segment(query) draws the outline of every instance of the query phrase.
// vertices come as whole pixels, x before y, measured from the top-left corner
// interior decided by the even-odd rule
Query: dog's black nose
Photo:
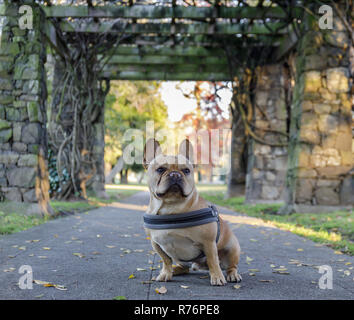
[[[176,181],[180,180],[182,178],[182,174],[180,172],[176,171],[171,171],[168,175],[171,180]]]

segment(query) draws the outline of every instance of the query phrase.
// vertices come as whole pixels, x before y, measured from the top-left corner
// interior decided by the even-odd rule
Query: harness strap
[[[217,233],[215,241],[218,242],[220,235],[220,222],[218,212],[214,205],[210,205],[209,207],[185,213],[168,215],[157,215],[145,214],[143,215],[144,223],[144,227],[151,229],[173,229],[189,227],[201,225],[210,223],[217,222]],[[199,259],[205,257],[204,251],[198,256],[192,260]],[[187,262],[189,261],[180,260],[183,262]]]

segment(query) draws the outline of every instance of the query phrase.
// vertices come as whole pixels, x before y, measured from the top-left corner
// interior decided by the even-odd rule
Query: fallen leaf
[[[42,259],[46,259],[48,257],[46,256],[38,256],[38,258]]]
[[[201,276],[198,278],[203,279],[209,278],[209,276],[207,275],[203,275],[205,276]]]
[[[35,298],[40,298],[44,296],[44,294],[40,294],[40,295],[35,296]]]
[[[277,269],[272,269],[275,271],[287,271],[287,268],[275,268]]]
[[[83,258],[86,256],[80,253],[73,253],[73,255],[79,257],[79,258]]]
[[[62,291],[66,291],[68,289],[65,286],[51,283],[46,281],[38,280],[33,280],[33,283],[41,285],[45,287],[53,287],[57,289]]]
[[[93,255],[100,255],[101,253],[97,251],[92,252]]]
[[[273,271],[273,273],[282,274],[284,274],[289,275],[290,273],[286,271]]]
[[[342,252],[337,250],[338,251],[334,251],[334,253],[338,255],[342,255],[343,253]]]
[[[190,288],[188,287],[190,286],[181,285],[181,288],[186,289]]]
[[[26,247],[25,246],[18,247],[19,250],[24,250],[22,251],[26,250]]]
[[[353,263],[349,262],[346,262],[345,265],[351,265]]]
[[[155,292],[159,294],[163,294],[167,293],[167,291],[166,287],[162,286],[164,287],[156,288],[155,287]]]
[[[258,272],[261,270],[257,269],[249,269],[250,272]]]
[[[137,271],[148,271],[146,269],[142,268],[136,268]]]
[[[112,299],[114,300],[127,300],[125,296],[117,296]]]
[[[117,246],[113,245],[106,245],[107,248],[115,248]]]
[[[349,270],[345,270],[344,273],[347,277],[348,276],[351,274]]]
[[[145,280],[140,282],[143,284],[150,284],[154,282],[151,280]]]
[[[250,241],[254,242],[258,242],[258,240],[251,238]]]
[[[255,260],[254,259],[247,256],[246,257],[246,263],[248,263],[248,265],[251,261]]]
[[[139,252],[140,253],[145,251],[142,249],[136,249],[132,251],[137,252]]]
[[[250,276],[255,276],[257,274],[253,273],[249,273]]]
[[[42,247],[43,250],[51,250],[51,248],[49,247]]]
[[[275,268],[277,266],[273,264],[270,264],[271,269],[272,268]]]
[[[304,251],[302,248],[298,248],[297,251],[301,252]]]
[[[16,270],[15,268],[11,267],[7,269],[2,270],[5,272],[12,272]]]
[[[132,274],[127,278],[130,279],[134,279],[135,278],[134,274]]]

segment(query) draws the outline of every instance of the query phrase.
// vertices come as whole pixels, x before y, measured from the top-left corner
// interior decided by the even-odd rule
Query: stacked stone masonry
[[[37,175],[38,156],[40,148],[45,144],[45,110],[44,106],[46,93],[43,83],[45,56],[44,42],[39,31],[40,15],[35,13],[34,30],[23,30],[19,29],[18,5],[6,3],[3,23],[0,53],[0,191],[3,198],[15,201],[36,202],[35,186]]]
[[[289,201],[296,205],[324,205],[328,206],[347,205],[352,205],[354,201],[353,176],[352,99],[350,92],[349,43],[348,34],[343,32],[343,27],[338,17],[335,21],[335,30],[323,34],[314,30],[307,33],[300,45],[299,51],[303,53],[296,58],[296,70],[298,78],[296,85],[291,120],[294,124],[291,134],[296,135],[297,143],[290,145],[289,151],[292,157],[289,161],[289,179],[295,178],[295,184],[289,188]]]
[[[251,141],[249,148],[249,157],[246,181],[246,202],[280,201],[285,199],[285,186],[287,166],[287,110],[285,101],[284,76],[283,63],[259,67],[256,71],[256,83],[254,103],[254,124],[255,132],[261,140],[271,143],[268,145],[255,141]]]

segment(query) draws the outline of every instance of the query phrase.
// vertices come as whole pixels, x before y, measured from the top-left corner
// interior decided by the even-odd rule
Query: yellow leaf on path
[[[190,288],[188,287],[190,286],[181,285],[181,288],[186,289]]]
[[[135,278],[134,274],[132,274],[127,278],[130,279],[134,279]]]
[[[273,264],[270,264],[271,269],[272,268],[275,268],[277,266]]]
[[[249,269],[250,272],[258,272],[261,270],[257,269]]]
[[[275,271],[287,271],[287,268],[278,268],[276,269],[272,269]]]
[[[301,252],[304,251],[302,248],[298,248],[297,251]]]
[[[149,237],[144,238],[147,240],[148,240],[152,239]]]
[[[80,253],[74,253],[72,254],[80,258],[84,258],[86,256]]]
[[[146,269],[142,268],[136,268],[137,271],[148,271]]]
[[[334,251],[334,253],[338,255],[342,255],[343,253],[340,251]]]
[[[255,276],[257,274],[253,273],[249,273],[250,276]]]
[[[344,273],[347,277],[348,276],[351,274],[349,270],[345,270]]]
[[[49,247],[44,247],[41,249],[46,250],[51,250],[51,248]]]
[[[115,246],[113,245],[106,245],[107,248],[115,248]]]
[[[250,241],[254,242],[258,242],[258,240],[251,238]]]
[[[68,289],[65,286],[51,283],[46,281],[37,280],[33,280],[33,283],[37,284],[42,285],[45,287],[53,287],[59,290],[65,291]]]
[[[159,294],[165,294],[167,291],[166,287],[162,286],[164,287],[156,288],[155,287],[155,292]]]
[[[349,262],[346,262],[345,265],[351,265],[353,263]]]
[[[254,259],[247,256],[246,257],[246,262],[249,263],[254,260]]]
[[[237,284],[233,286],[235,289],[240,289],[241,287],[241,285]]]

